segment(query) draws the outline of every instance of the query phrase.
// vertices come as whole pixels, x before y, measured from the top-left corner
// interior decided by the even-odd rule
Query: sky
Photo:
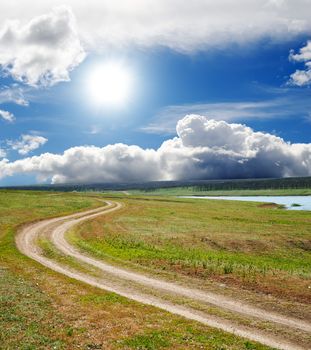
[[[11,0],[8,4],[0,3],[0,186],[45,183],[143,182],[147,181],[311,176],[311,0],[217,0],[195,0],[191,1],[173,0],[58,1]]]

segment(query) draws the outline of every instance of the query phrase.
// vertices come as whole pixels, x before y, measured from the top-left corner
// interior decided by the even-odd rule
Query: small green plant
[[[127,304],[130,302],[127,298],[120,296],[117,294],[111,292],[107,292],[103,294],[88,294],[81,297],[80,296],[80,301],[83,303],[100,304],[115,304],[113,303]]]
[[[256,348],[251,342],[247,341],[243,344],[245,345],[245,349],[252,350],[256,349]]]
[[[233,266],[230,264],[225,264],[223,269],[225,274],[231,274],[233,271]]]
[[[75,330],[71,327],[70,327],[66,329],[66,335],[71,337],[73,335],[74,331]]]
[[[148,334],[136,335],[130,338],[124,340],[121,344],[129,347],[132,349],[147,350],[156,350],[166,348],[170,346],[170,344],[168,340],[167,339],[167,335],[163,332],[159,332],[155,331]]]

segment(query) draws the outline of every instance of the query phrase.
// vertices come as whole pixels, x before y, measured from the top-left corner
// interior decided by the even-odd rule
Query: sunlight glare
[[[94,69],[90,76],[89,81],[89,91],[92,98],[95,103],[101,105],[119,105],[123,104],[128,100],[130,92],[131,82],[131,77],[130,73],[123,65],[114,62],[110,62],[99,66]]]

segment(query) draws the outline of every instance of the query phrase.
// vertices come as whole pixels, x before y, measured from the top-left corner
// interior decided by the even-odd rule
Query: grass
[[[109,304],[107,303],[112,304],[116,303],[124,305],[128,305],[129,304],[129,300],[127,298],[123,297],[111,292],[107,292],[107,293],[101,295],[93,294],[88,294],[81,297],[80,300],[81,302],[86,304],[87,305],[92,305],[97,304],[95,305]]]
[[[48,217],[68,214],[97,205],[97,201],[81,196],[58,194],[14,191],[16,192],[0,191],[0,330],[0,349],[41,349],[45,348],[62,349],[64,345],[63,319],[53,310],[52,302],[48,296],[39,289],[37,284],[29,275],[30,270],[34,268],[33,263],[23,256],[15,249],[14,236],[19,225],[29,221],[33,221]]]
[[[155,350],[161,348],[166,348],[170,346],[172,344],[168,341],[168,337],[167,333],[154,331],[147,334],[141,335],[137,335],[128,339],[125,340],[120,343],[122,346],[126,346],[133,349]]]
[[[10,271],[4,269],[0,269],[0,306],[1,310],[0,317],[0,339],[1,349],[23,349],[27,350],[48,347],[55,349],[60,349],[63,347],[62,332],[62,321],[55,313],[51,312],[51,303],[48,297],[41,293],[39,289],[28,281],[11,273]]]
[[[62,215],[97,206],[101,204],[95,199],[82,194],[11,191],[0,191],[0,348],[4,350],[59,349],[160,349],[164,348],[193,349],[207,348],[213,350],[227,349],[231,350],[248,349],[266,350],[270,348],[193,322],[187,321],[155,308],[136,303],[112,293],[108,293],[76,281],[56,273],[25,257],[16,250],[14,237],[19,226],[27,222]],[[75,262],[59,256],[50,245],[43,241],[41,243],[49,257],[55,259],[63,259],[63,262],[75,268]]]
[[[284,196],[307,195],[311,195],[311,189],[302,188],[302,189],[272,189],[250,190],[217,190],[203,191],[199,190],[194,186],[187,187],[182,187],[160,188],[152,190],[128,190],[127,192],[132,195],[149,195],[166,196],[187,196],[185,195],[206,196],[257,196],[262,195],[271,196],[275,196],[279,195]]]
[[[112,258],[133,263],[155,269],[160,269],[205,280],[213,280],[291,300],[310,302],[311,253],[311,227],[310,214],[306,212],[288,211],[271,207],[262,207],[258,203],[200,200],[174,200],[155,198],[129,198],[125,200],[126,206],[122,211],[84,223],[76,228],[69,238],[82,249],[102,258]]]
[[[177,347],[179,349],[193,349],[196,345],[201,344],[200,349],[211,349],[211,343],[213,344],[213,348],[219,350],[227,350],[228,346],[225,339],[220,332],[216,331],[212,332],[203,332],[199,329],[196,329],[190,326],[187,326],[184,332],[180,333],[177,326],[174,330],[173,326],[169,331],[151,330],[142,334],[138,334],[132,337],[129,337],[124,340],[118,342],[121,349],[153,350],[164,349],[172,349]],[[259,349],[252,342],[244,341],[235,348],[240,350],[253,349]],[[231,336],[231,344],[235,347],[234,342],[235,344],[234,336]]]
[[[52,260],[59,262],[62,266],[67,266],[72,269],[77,269],[81,272],[97,277],[100,275],[99,270],[94,267],[84,263],[77,261],[74,257],[65,255],[56,248],[51,241],[46,238],[40,238],[37,242],[38,247],[41,249],[42,255]]]

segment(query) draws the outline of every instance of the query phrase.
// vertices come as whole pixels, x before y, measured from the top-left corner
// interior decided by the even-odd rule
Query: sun
[[[118,106],[122,105],[127,102],[130,94],[131,88],[132,78],[129,70],[123,65],[119,63],[113,62],[109,62],[95,67],[89,76],[88,87],[92,100],[98,105],[111,105]]]

